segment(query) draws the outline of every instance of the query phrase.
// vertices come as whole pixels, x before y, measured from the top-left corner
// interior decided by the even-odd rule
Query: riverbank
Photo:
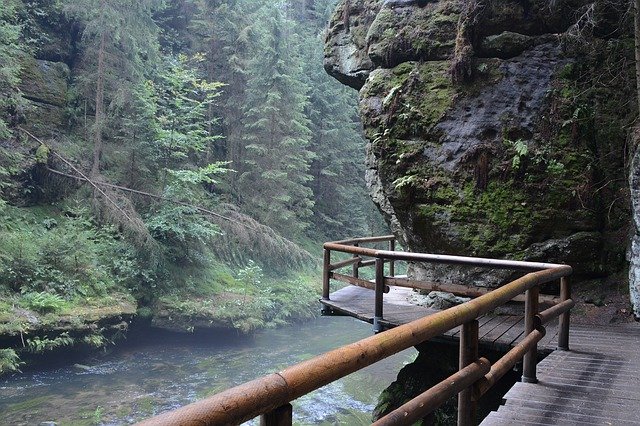
[[[295,321],[310,319],[317,315],[316,296],[318,289],[314,288],[312,276],[303,275],[277,280],[261,276],[260,281],[264,286],[248,285],[226,273],[226,291],[197,291],[186,289],[165,294],[142,306],[129,292],[110,292],[97,297],[78,297],[68,300],[47,292],[20,294],[6,294],[0,298],[0,376],[13,372],[18,372],[32,363],[38,364],[48,360],[51,355],[62,354],[71,357],[112,348],[124,339],[130,338],[130,326],[135,323],[140,328],[160,330],[189,334],[221,330],[241,334],[248,334],[258,330],[282,326]]]

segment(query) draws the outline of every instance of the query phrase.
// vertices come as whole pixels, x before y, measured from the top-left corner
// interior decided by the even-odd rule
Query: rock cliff
[[[579,276],[604,276],[623,269],[630,219],[630,209],[625,173],[628,127],[635,115],[635,103],[624,93],[633,93],[633,44],[622,7],[610,2],[527,0],[403,0],[343,0],[338,4],[326,34],[325,69],[338,80],[360,91],[360,114],[369,143],[367,179],[372,196],[408,250],[571,263]],[[508,274],[413,265],[412,275],[435,281],[462,282],[479,286],[496,286],[510,278]]]

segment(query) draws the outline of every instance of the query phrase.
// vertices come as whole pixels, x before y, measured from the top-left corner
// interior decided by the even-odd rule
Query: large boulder
[[[26,57],[22,64],[20,89],[24,98],[28,101],[28,107],[25,113],[25,127],[37,135],[43,137],[55,136],[65,127],[67,120],[66,108],[70,75],[69,67],[63,62],[54,62]]]
[[[601,276],[624,267],[624,238],[629,219],[624,170],[625,128],[632,120],[636,109],[623,95],[633,88],[632,43],[624,31],[623,10],[606,9],[586,40],[575,24],[585,0],[557,0],[552,7],[547,0],[425,1],[341,1],[326,33],[325,69],[340,81],[360,90],[360,114],[368,141],[366,178],[373,198],[402,242],[411,251],[564,262],[572,263],[578,275]],[[512,278],[513,274],[447,266],[411,265],[410,275],[430,281],[464,283],[480,286],[496,286]],[[465,59],[466,79],[453,79],[456,62]],[[618,76],[602,83],[604,69]],[[472,3],[485,5],[475,11],[468,7]],[[596,1],[595,13],[604,8]],[[596,37],[608,33],[607,39]]]

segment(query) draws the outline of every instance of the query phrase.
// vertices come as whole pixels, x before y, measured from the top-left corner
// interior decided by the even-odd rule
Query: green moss
[[[449,66],[448,61],[431,61],[421,64],[410,62],[405,62],[390,70],[379,70],[373,73],[371,78],[363,90],[363,98],[376,97],[382,100],[383,118],[376,113],[375,120],[382,120],[382,125],[388,129],[387,140],[398,139],[407,139],[431,131],[443,115],[451,106],[456,93],[455,89],[452,85],[448,75]],[[369,121],[368,125],[375,124]]]
[[[440,186],[431,194],[429,203],[419,205],[417,209],[423,221],[430,223],[435,227],[444,226],[448,228],[453,224],[458,231],[466,252],[476,255],[493,255],[516,254],[525,247],[539,214],[528,204],[528,196],[517,187],[513,181],[503,182],[490,182],[485,191],[479,192],[474,191],[473,185],[469,183],[461,190],[449,185]]]

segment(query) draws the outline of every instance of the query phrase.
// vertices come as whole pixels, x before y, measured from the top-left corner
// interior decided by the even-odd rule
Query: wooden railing
[[[570,296],[570,286],[568,277],[572,271],[571,266],[552,264],[400,252],[393,250],[394,238],[387,236],[326,243],[324,249],[323,298],[329,299],[329,279],[346,277],[335,273],[337,269],[352,266],[352,273],[347,282],[369,288],[376,292],[375,312],[378,323],[383,318],[382,303],[385,289],[394,276],[394,263],[400,260],[531,271],[522,277],[467,302],[377,334],[318,356],[280,371],[238,386],[211,397],[144,421],[141,425],[234,425],[261,415],[261,425],[292,425],[292,407],[290,402],[323,386],[401,351],[424,342],[461,325],[459,360],[459,371],[379,420],[374,425],[408,425],[430,414],[449,398],[458,395],[458,425],[474,425],[476,403],[497,381],[519,361],[523,359],[523,381],[536,382],[537,343],[545,336],[544,323],[560,316],[559,349],[568,349],[569,337],[569,311],[575,305]],[[478,318],[525,293],[525,338],[493,365],[486,359],[478,356]],[[555,281],[560,283],[560,303],[542,312],[538,312],[539,286]],[[358,269],[368,265],[375,266],[375,278],[373,282],[359,278]],[[331,264],[331,251],[352,254],[352,258]],[[360,246],[364,244],[387,241],[391,250],[378,250]],[[385,276],[384,263],[390,264],[389,274]]]

